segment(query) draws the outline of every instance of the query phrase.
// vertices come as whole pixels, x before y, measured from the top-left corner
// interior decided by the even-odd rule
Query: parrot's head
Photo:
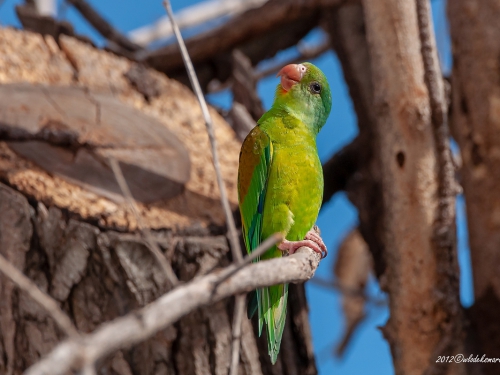
[[[290,64],[285,66],[276,75],[282,79],[277,88],[275,101],[278,105],[299,118],[305,123],[311,125],[314,131],[318,133],[325,123],[331,110],[332,102],[330,87],[326,78],[322,71],[314,65],[307,62],[299,64]]]

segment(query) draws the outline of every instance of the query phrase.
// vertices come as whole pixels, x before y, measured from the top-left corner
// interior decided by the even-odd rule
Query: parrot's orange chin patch
[[[307,70],[306,66],[302,64],[289,64],[284,67],[278,72],[277,76],[281,78],[281,85],[282,89],[286,92],[290,90],[294,85],[300,82]]]

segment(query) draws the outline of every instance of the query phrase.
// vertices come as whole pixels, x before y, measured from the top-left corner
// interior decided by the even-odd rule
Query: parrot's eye
[[[320,94],[321,92],[321,85],[317,82],[312,82],[310,85],[310,91],[314,94]]]

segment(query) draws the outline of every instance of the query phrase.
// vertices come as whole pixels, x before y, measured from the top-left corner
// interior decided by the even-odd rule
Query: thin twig
[[[218,270],[179,286],[143,308],[104,324],[92,333],[83,336],[78,340],[72,339],[66,340],[58,345],[54,350],[26,371],[24,375],[57,375],[67,373],[70,369],[77,370],[87,363],[96,363],[101,359],[118,350],[142,342],[199,307],[210,305],[225,298],[260,288],[278,284],[307,281],[312,277],[321,259],[319,254],[308,248],[302,246],[294,255],[249,264],[235,274],[230,272],[239,266],[232,264],[222,271]],[[222,283],[218,284],[220,280],[229,273],[234,275]],[[214,284],[218,286],[214,292]]]
[[[178,280],[170,264],[163,254],[148,228],[143,224],[142,217],[138,209],[135,201],[130,191],[119,164],[116,159],[112,157],[108,159],[115,178],[129,206],[130,210],[136,219],[137,225],[145,241],[147,246],[156,258],[164,272],[172,287],[178,284]]]
[[[40,290],[35,283],[28,278],[5,258],[4,256],[0,255],[0,271],[6,276],[20,289],[26,293],[44,309],[54,320],[69,338],[76,339],[81,336],[70,319],[60,308],[55,300]]]
[[[163,4],[169,17],[175,36],[177,40],[188,75],[193,89],[198,99],[205,121],[211,147],[213,161],[220,193],[221,201],[225,215],[228,231],[228,235],[233,257],[233,261],[240,263],[242,259],[242,253],[235,224],[226,191],[225,185],[223,179],[218,156],[217,146],[212,119],[193,66],[180,31],[174,17],[169,0],[165,0]],[[239,353],[240,347],[237,339],[238,346],[233,346],[231,351],[233,356],[239,357]],[[242,328],[233,326],[233,335]],[[234,322],[241,324],[241,317],[235,317]],[[230,373],[236,375],[238,370],[231,367]],[[235,314],[241,310],[235,309]]]
[[[229,240],[231,247],[234,260],[237,261],[242,258],[242,254],[239,242],[235,223],[232,214],[226,190],[221,171],[217,148],[217,143],[215,138],[213,122],[204,97],[190,58],[178,27],[175,21],[169,0],[162,3],[163,4],[170,18],[175,35],[177,39],[191,84],[199,102],[205,122],[211,146],[212,156],[221,198],[221,202],[223,207],[228,228]]]
[[[229,371],[229,375],[238,375],[240,354],[241,338],[241,330],[242,320],[245,312],[246,298],[246,294],[240,294],[235,297],[235,304],[233,316],[233,327],[231,347],[231,358]]]

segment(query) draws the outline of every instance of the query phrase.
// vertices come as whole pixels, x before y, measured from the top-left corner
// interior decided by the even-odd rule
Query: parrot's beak
[[[306,66],[302,64],[289,64],[284,67],[278,72],[277,77],[281,77],[281,85],[284,91],[289,91],[296,83],[300,82],[307,70]]]

